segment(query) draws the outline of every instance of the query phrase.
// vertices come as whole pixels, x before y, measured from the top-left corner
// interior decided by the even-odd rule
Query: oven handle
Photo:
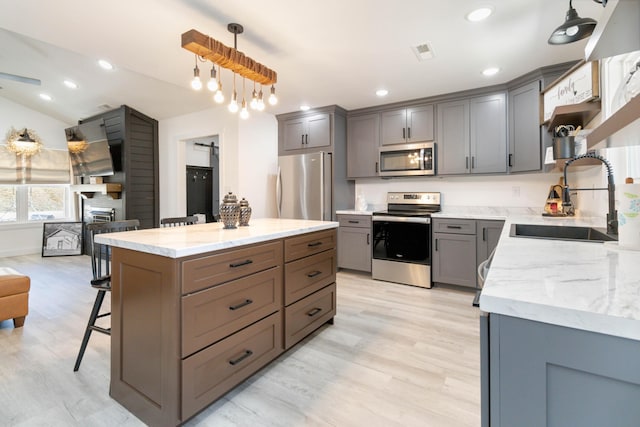
[[[430,217],[403,217],[384,215],[375,215],[371,217],[373,222],[379,221],[392,222],[412,223],[425,224],[430,224]]]

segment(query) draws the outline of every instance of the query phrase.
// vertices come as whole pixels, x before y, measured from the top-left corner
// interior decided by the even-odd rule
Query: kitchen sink
[[[567,226],[541,225],[533,224],[511,224],[510,237],[518,237],[576,241],[598,242],[613,241],[617,241],[617,237],[607,234],[602,230],[591,227]]]

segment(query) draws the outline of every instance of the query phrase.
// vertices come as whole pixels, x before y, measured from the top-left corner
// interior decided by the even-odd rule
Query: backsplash
[[[442,206],[448,208],[454,206],[467,207],[471,206],[492,207],[518,207],[539,209],[542,214],[550,186],[558,181],[561,173],[536,173],[530,174],[487,176],[483,175],[465,176],[444,176],[413,178],[371,179],[360,179],[356,181],[356,195],[362,194],[367,202],[369,211],[385,207],[386,203],[385,199],[387,192],[396,191],[405,191],[442,192]]]

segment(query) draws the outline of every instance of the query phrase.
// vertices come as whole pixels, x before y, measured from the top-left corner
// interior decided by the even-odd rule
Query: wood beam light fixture
[[[209,36],[192,29],[182,34],[182,47],[195,54],[195,62],[194,75],[191,85],[194,90],[200,90],[203,86],[198,65],[198,61],[204,62],[211,61],[212,66],[207,87],[211,92],[215,92],[214,99],[218,104],[224,102],[220,72],[220,68],[227,68],[233,72],[233,90],[229,107],[230,112],[240,111],[241,118],[248,118],[247,104],[254,110],[263,111],[265,106],[263,99],[262,85],[271,85],[270,94],[268,101],[272,106],[277,103],[274,86],[277,81],[277,73],[260,63],[247,56],[237,49],[237,35],[244,31],[242,25],[235,23],[230,23],[227,28],[234,36],[234,48],[229,47]],[[245,82],[247,78],[253,82],[252,100],[248,104],[245,99]],[[242,96],[241,109],[239,105],[236,89],[236,74],[242,77]],[[258,93],[256,89],[256,84],[260,85]]]

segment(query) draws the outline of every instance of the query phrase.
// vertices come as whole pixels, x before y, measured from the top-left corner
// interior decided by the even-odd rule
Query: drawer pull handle
[[[359,224],[360,221],[356,220],[349,220],[348,222],[352,224]]]
[[[232,263],[228,265],[232,268],[234,268],[246,265],[251,264],[254,262],[248,258],[247,260],[235,263]]]
[[[309,317],[313,317],[314,316],[322,311],[322,308],[317,307],[315,308],[307,313],[307,314]]]
[[[245,301],[236,305],[232,306],[229,307],[229,309],[233,311],[241,308],[248,305],[253,303],[253,301],[249,299],[246,299]]]
[[[252,355],[254,353],[250,350],[245,350],[245,351],[242,355],[237,358],[233,360],[230,360],[229,363],[230,365],[234,366],[238,364],[244,360]]]
[[[461,226],[447,225],[447,228],[450,229],[459,229],[463,228]]]
[[[322,245],[322,242],[320,241],[316,242],[310,243],[306,246],[311,247],[316,247]]]
[[[308,279],[309,278],[312,278],[317,276],[321,274],[322,274],[322,272],[317,270],[307,274]]]

